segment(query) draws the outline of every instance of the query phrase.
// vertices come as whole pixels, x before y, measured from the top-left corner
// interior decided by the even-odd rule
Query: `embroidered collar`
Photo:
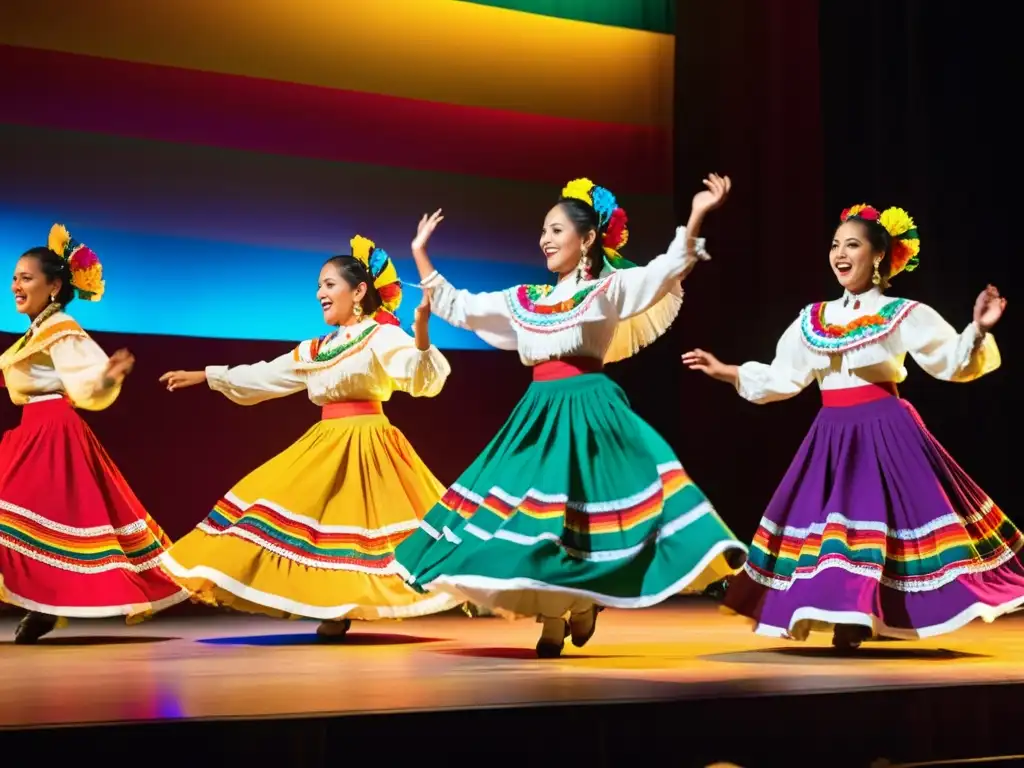
[[[303,368],[310,369],[327,367],[362,350],[369,342],[371,338],[379,329],[380,325],[374,321],[368,321],[364,324],[334,331],[321,337],[300,343],[293,351],[293,358]],[[344,338],[347,332],[349,338]]]
[[[801,334],[805,344],[814,351],[829,354],[840,354],[873,343],[879,342],[890,334],[918,303],[904,299],[893,299],[873,313],[862,315],[844,324],[832,324],[825,321],[826,302],[821,302],[810,305],[802,311],[800,319]]]
[[[44,351],[57,341],[69,336],[87,337],[86,333],[74,319],[60,311],[54,311],[41,322],[34,324],[34,330],[31,334],[27,333],[20,338],[0,356],[0,369],[6,369],[18,363],[27,358]]]
[[[579,318],[594,301],[608,289],[609,277],[601,280],[589,282],[564,300],[549,304],[541,304],[541,300],[550,295],[556,289],[549,285],[520,285],[504,291],[506,303],[513,321],[525,329],[540,332],[551,332],[569,327],[577,322]]]

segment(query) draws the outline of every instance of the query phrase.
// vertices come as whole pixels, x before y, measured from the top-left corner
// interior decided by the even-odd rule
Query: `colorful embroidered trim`
[[[125,570],[138,573],[156,566],[163,549],[170,541],[159,541],[144,519],[117,529],[107,525],[91,528],[76,528],[51,521],[38,514],[9,503],[0,501],[0,545],[31,559],[66,571],[84,574],[96,574],[114,570]]]
[[[895,531],[881,523],[852,521],[839,514],[830,514],[825,522],[806,529],[783,528],[763,519],[754,538],[745,568],[752,579],[771,589],[786,590],[797,580],[810,579],[825,569],[836,568],[877,580],[884,586],[903,592],[919,592],[937,589],[963,575],[988,571],[1013,558],[1024,545],[1021,533],[997,506],[988,501],[986,510],[969,520],[950,514],[914,531]]]
[[[330,345],[338,336],[339,332],[335,331],[322,337],[299,344],[293,351],[293,358],[297,363],[316,368],[326,367],[361,350],[381,326],[374,322],[362,331],[355,337],[332,347]]]
[[[334,570],[345,570],[372,573],[390,572],[394,556],[394,549],[418,527],[418,520],[410,520],[407,524],[393,525],[384,530],[355,529],[331,530],[318,526],[313,520],[305,521],[267,504],[257,503],[242,507],[223,497],[198,528],[209,535],[228,535],[247,541],[275,554],[306,566]]]
[[[819,302],[808,306],[801,313],[801,330],[804,341],[812,350],[829,354],[838,354],[879,341],[888,336],[918,303],[904,299],[896,299],[887,303],[876,313],[859,317],[843,326],[825,322],[825,313],[827,302]]]
[[[591,284],[575,293],[569,298],[551,305],[538,304],[539,300],[550,294],[553,290],[551,286],[523,285],[504,291],[506,301],[513,321],[526,329],[544,333],[561,330],[576,323],[580,315],[589,307],[593,300],[606,291],[610,277],[599,282]]]
[[[564,494],[546,494],[531,488],[523,497],[517,497],[498,487],[491,488],[484,497],[456,484],[445,493],[439,503],[446,510],[468,520],[483,512],[498,517],[499,525],[504,525],[513,515],[521,515],[535,522],[562,518],[563,545],[584,550],[593,549],[588,542],[595,536],[610,535],[617,537],[631,530],[649,523],[660,515],[667,500],[693,483],[680,464],[672,463],[659,467],[659,480],[643,491],[627,498],[613,501],[586,503],[569,501]]]

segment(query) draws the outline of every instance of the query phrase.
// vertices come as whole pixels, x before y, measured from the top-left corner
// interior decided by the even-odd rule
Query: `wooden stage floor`
[[[198,719],[288,718],[578,704],[712,700],[978,686],[1024,682],[1024,620],[1013,615],[993,624],[975,623],[954,634],[926,641],[866,644],[853,658],[835,655],[825,634],[800,643],[754,637],[745,621],[724,615],[711,602],[684,599],[643,611],[604,611],[596,635],[584,650],[568,645],[562,659],[537,660],[532,650],[540,627],[531,621],[517,622],[452,614],[398,622],[356,623],[344,644],[323,644],[314,635],[316,623],[280,621],[220,612],[180,617],[161,617],[130,628],[117,621],[76,621],[32,647],[12,645],[13,618],[0,619],[0,729]]]

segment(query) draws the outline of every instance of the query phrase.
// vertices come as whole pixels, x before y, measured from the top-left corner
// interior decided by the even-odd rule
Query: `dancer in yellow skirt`
[[[416,397],[433,397],[441,391],[451,368],[428,337],[429,297],[415,310],[414,338],[402,331],[394,314],[401,299],[401,287],[394,265],[383,250],[358,235],[351,241],[352,255],[331,257],[320,271],[318,296],[326,322],[338,329],[324,337],[305,342],[273,361],[235,367],[209,367],[204,371],[173,371],[160,377],[171,392],[204,382],[238,404],[249,405],[307,390],[310,400],[323,407],[322,419],[290,447],[239,481],[195,529],[174,545],[161,559],[165,569],[204,602],[277,617],[321,619],[318,635],[337,639],[347,634],[351,619],[366,620],[412,617],[447,610],[459,604],[452,597],[414,592],[395,571],[393,549],[418,527],[419,521],[444,493],[444,486],[432,475],[401,432],[389,423],[380,406],[396,389]]]

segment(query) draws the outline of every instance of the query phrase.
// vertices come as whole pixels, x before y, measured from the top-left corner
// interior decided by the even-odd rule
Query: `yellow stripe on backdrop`
[[[1,0],[0,5],[0,43],[441,102],[603,122],[671,127],[674,36],[553,18],[450,0],[90,0]]]

